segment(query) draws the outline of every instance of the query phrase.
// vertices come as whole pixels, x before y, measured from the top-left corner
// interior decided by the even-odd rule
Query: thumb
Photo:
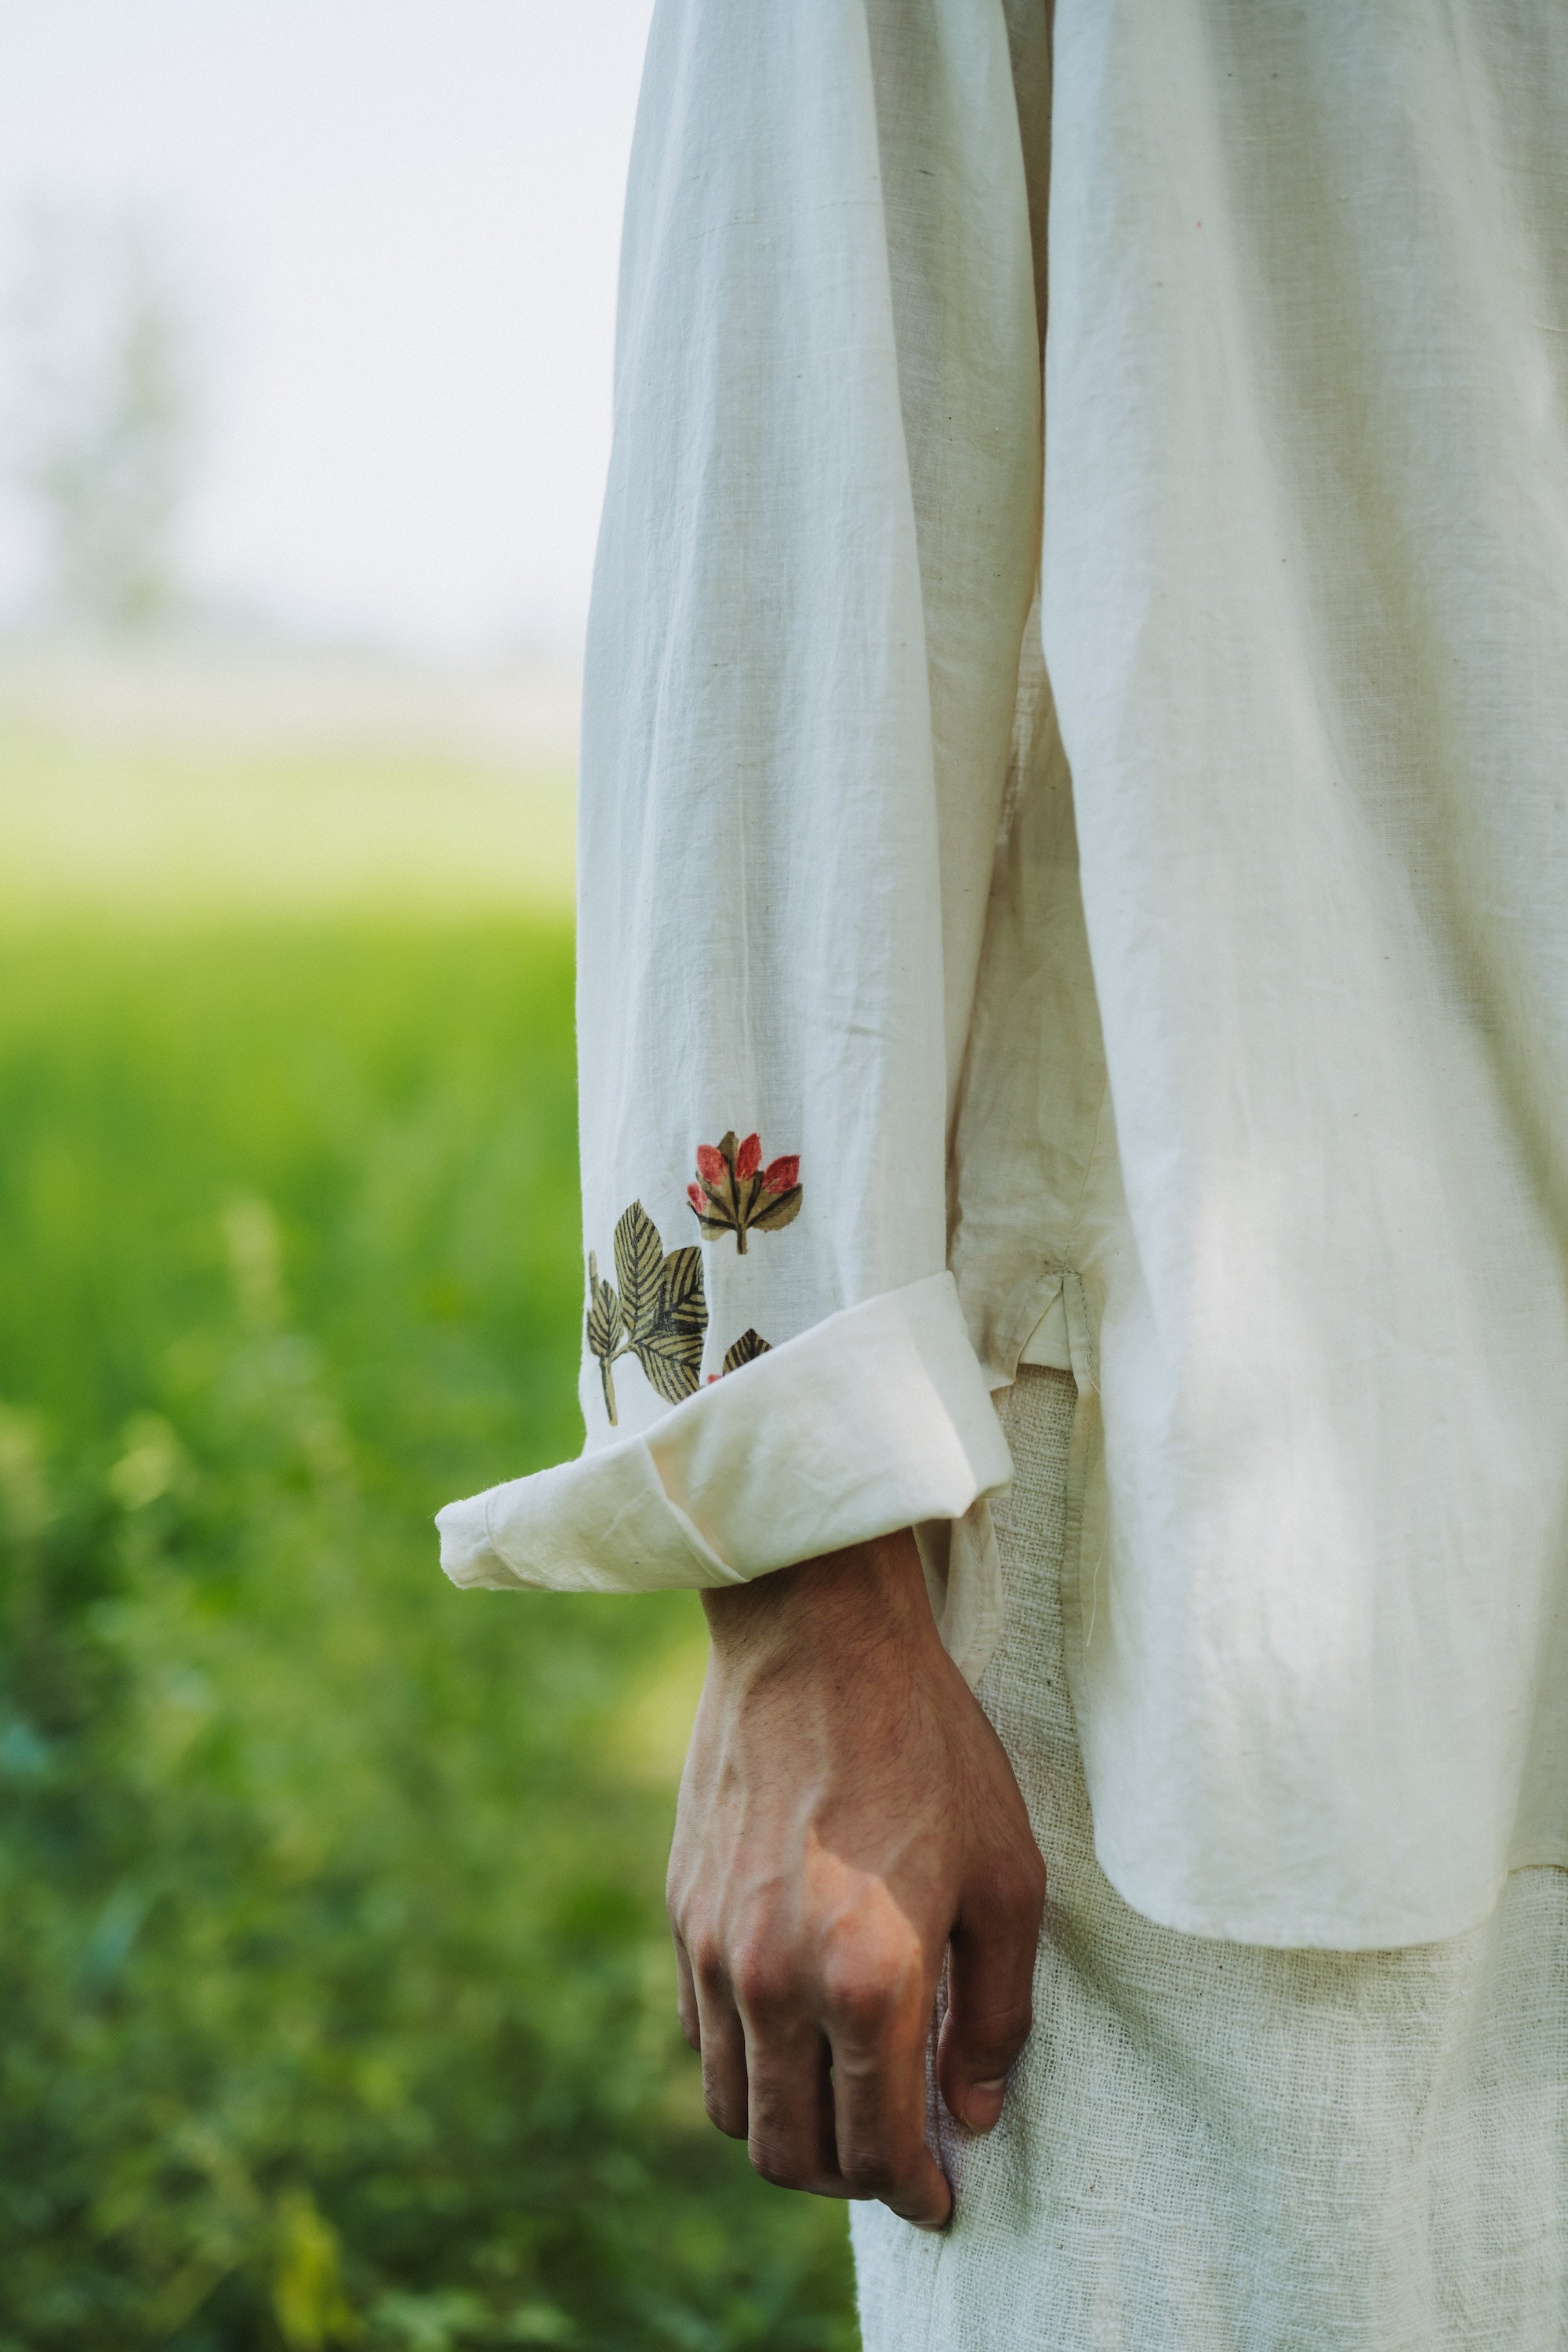
[[[1034,1870],[992,1882],[966,1898],[952,1933],[949,1956],[949,2003],[939,2042],[937,2077],[942,2097],[954,2117],[977,2133],[990,2132],[1001,2116],[1007,2073],[1026,2042],[1031,2029],[1033,1973],[1044,1902],[1044,1872],[1036,1854]]]

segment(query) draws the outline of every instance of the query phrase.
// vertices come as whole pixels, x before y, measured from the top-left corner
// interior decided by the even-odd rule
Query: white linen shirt
[[[582,1459],[443,1511],[443,1563],[458,1582],[629,1590],[732,1581],[916,1522],[946,1641],[973,1679],[994,1644],[1000,1601],[984,1500],[1010,1470],[990,1398],[1026,1355],[1078,1375],[1070,1670],[1102,1866],[1128,1902],[1165,1926],[1259,1944],[1374,1948],[1452,1935],[1487,1914],[1510,1865],[1568,1858],[1568,10],[1528,0],[659,0],[627,194],[613,456],[587,648],[580,851],[581,1129],[588,1288]]]

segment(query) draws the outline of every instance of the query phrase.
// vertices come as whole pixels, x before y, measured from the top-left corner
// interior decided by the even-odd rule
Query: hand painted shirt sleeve
[[[508,1575],[614,1585],[753,1572],[930,1516],[961,1516],[1008,1466],[946,1270],[946,1136],[967,1029],[1038,540],[1040,370],[1027,198],[1004,15],[973,0],[795,0],[786,10],[667,0],[656,10],[630,176],[619,314],[614,449],[595,577],[586,666],[581,800],[578,1009],[585,1278],[582,1389],[586,1462],[523,1502],[510,1488]],[[722,1544],[626,1543],[626,1463],[635,1461],[643,1501],[667,1416],[706,1435],[677,1483],[693,1527],[722,1526]],[[766,1492],[785,1550],[710,1495]],[[825,1474],[820,1396],[832,1395],[835,1444],[860,1465],[859,1481]],[[574,1530],[563,1551],[545,1532],[558,1505]]]

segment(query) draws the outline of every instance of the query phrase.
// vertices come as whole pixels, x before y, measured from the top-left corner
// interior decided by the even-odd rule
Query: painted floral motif
[[[587,1346],[598,1363],[608,1420],[619,1425],[612,1367],[627,1354],[635,1357],[658,1396],[674,1405],[698,1391],[708,1320],[700,1248],[689,1244],[666,1253],[660,1234],[640,1201],[634,1201],[618,1220],[614,1233],[615,1284],[600,1276],[595,1254],[589,1253],[585,1334]],[[689,1187],[688,1197],[704,1234],[735,1234],[739,1252],[744,1255],[748,1230],[775,1230],[795,1221],[802,1202],[798,1155],[784,1156],[763,1167],[760,1139],[755,1133],[738,1142],[731,1132],[717,1147],[700,1146],[698,1152],[700,1182]],[[771,1352],[771,1343],[750,1327],[725,1351],[721,1372],[709,1375],[710,1383]]]
[[[749,1231],[777,1231],[794,1222],[803,1202],[799,1155],[784,1155],[763,1166],[760,1137],[754,1133],[739,1141],[731,1131],[717,1146],[699,1145],[697,1152],[697,1181],[688,1186],[688,1199],[703,1235],[715,1239],[732,1232],[739,1254],[746,1254]]]
[[[725,1353],[721,1372],[708,1375],[709,1384],[754,1360],[762,1355],[771,1351],[771,1345],[753,1328],[748,1328]]]
[[[654,1391],[669,1404],[697,1392],[708,1318],[700,1248],[689,1244],[666,1254],[659,1234],[640,1202],[634,1202],[618,1221],[613,1239],[617,1287],[599,1276],[595,1255],[588,1256],[587,1345],[599,1362],[608,1419],[615,1425],[618,1421],[612,1367],[625,1354],[635,1356]]]

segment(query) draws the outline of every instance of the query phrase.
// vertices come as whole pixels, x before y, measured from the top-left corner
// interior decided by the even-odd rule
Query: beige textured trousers
[[[943,2237],[921,2234],[876,2205],[853,2210],[865,2352],[1558,2352],[1568,2346],[1568,1873],[1544,1867],[1516,1872],[1490,1920],[1458,1939],[1379,1954],[1289,1953],[1196,1939],[1152,1925],[1122,1904],[1099,1869],[1064,1669],[1059,1599],[1068,1450],[1076,1391],[1068,1374],[1026,1369],[1001,1404],[1018,1475],[996,1513],[1007,1603],[1005,1637],[979,1690],[1017,1771],[1051,1880],[1036,1983],[1036,2028],[996,2132],[979,2141],[942,2118],[942,2152],[957,2188],[956,2219]]]

